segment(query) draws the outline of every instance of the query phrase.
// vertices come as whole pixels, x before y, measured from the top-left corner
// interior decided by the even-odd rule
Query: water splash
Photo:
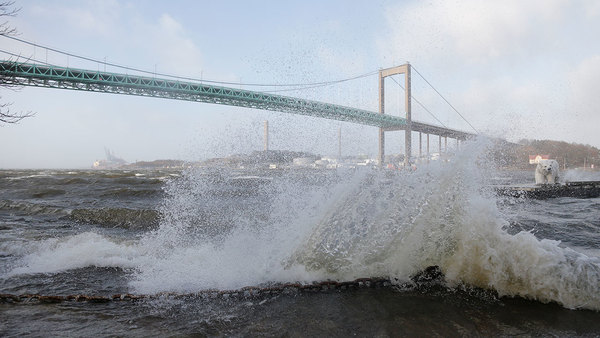
[[[300,176],[281,178],[275,186],[261,192],[271,198],[267,212],[258,218],[256,212],[266,210],[248,208],[242,213],[228,212],[225,220],[202,222],[197,216],[202,208],[215,202],[202,193],[216,182],[203,180],[197,173],[187,173],[187,179],[170,188],[170,197],[164,207],[168,215],[160,230],[146,238],[147,242],[163,249],[151,266],[141,267],[133,285],[140,291],[149,292],[162,290],[189,291],[205,288],[233,288],[279,281],[310,281],[318,279],[350,280],[367,276],[393,277],[401,281],[431,265],[440,265],[450,285],[467,284],[496,290],[500,295],[521,296],[542,301],[556,301],[570,308],[600,308],[599,283],[600,271],[598,260],[560,246],[558,242],[536,239],[534,235],[526,232],[511,236],[503,229],[508,225],[497,209],[495,198],[486,189],[488,170],[480,170],[481,164],[487,162],[484,156],[485,142],[472,142],[448,162],[439,162],[423,165],[413,172],[390,172],[372,171],[338,172],[336,178],[319,185],[306,185]]]
[[[362,277],[390,277],[402,281],[431,265],[439,265],[450,287],[465,284],[497,291],[500,295],[525,297],[545,302],[557,302],[568,308],[584,308],[600,310],[600,263],[598,257],[590,257],[567,248],[555,241],[537,239],[532,233],[524,232],[512,235],[505,231],[508,223],[496,206],[496,199],[488,186],[488,177],[495,175],[485,156],[487,141],[468,142],[449,162],[438,161],[420,165],[416,171],[337,170],[333,171],[293,170],[287,173],[267,174],[269,179],[237,180],[234,171],[191,169],[166,183],[164,200],[160,208],[161,218],[159,227],[139,240],[126,242],[112,240],[97,234],[86,233],[57,240],[47,240],[32,248],[12,274],[53,272],[87,266],[118,266],[135,270],[130,286],[138,293],[155,293],[164,291],[191,292],[212,288],[233,289],[272,282],[308,282],[327,279],[350,280]]]
[[[142,255],[138,247],[126,243],[113,241],[101,235],[91,232],[86,232],[77,235],[69,236],[65,238],[53,238],[22,245],[18,247],[4,248],[8,252],[12,253],[21,251],[24,255],[19,265],[9,272],[6,277],[16,276],[21,274],[54,273],[67,270],[91,266],[102,267],[110,267],[133,268],[139,264]]]

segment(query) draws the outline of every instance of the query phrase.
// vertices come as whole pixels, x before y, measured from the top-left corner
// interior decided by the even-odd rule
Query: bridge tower
[[[409,166],[412,149],[411,148],[412,139],[411,134],[412,128],[411,105],[411,67],[409,62],[403,65],[380,70],[379,73],[379,114],[385,114],[385,78],[392,75],[403,74],[405,75],[405,101],[406,123],[404,130],[405,130],[405,165]],[[385,158],[385,133],[386,129],[379,127],[379,150],[378,163],[380,167],[383,166]]]

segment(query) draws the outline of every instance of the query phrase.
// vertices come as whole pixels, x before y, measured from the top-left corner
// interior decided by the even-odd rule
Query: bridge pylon
[[[405,102],[406,124],[404,128],[405,134],[405,158],[404,162],[407,167],[410,163],[410,159],[412,150],[412,135],[411,96],[411,67],[409,62],[403,65],[379,70],[379,114],[385,114],[385,77],[401,74],[405,74]],[[378,165],[382,168],[385,158],[385,134],[386,128],[379,127],[379,146]]]

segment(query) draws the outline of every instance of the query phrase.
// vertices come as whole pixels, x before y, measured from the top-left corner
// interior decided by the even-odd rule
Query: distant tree
[[[15,16],[21,8],[14,8],[14,1],[0,1],[0,36],[7,36],[16,35],[17,32],[15,28],[10,26],[6,18]],[[10,111],[10,107],[11,103],[0,103],[0,123],[12,124],[17,123],[23,119],[29,117],[36,115],[30,112],[26,113],[15,113]],[[5,88],[16,88],[13,84],[7,81],[5,77],[0,76],[0,87]]]
[[[588,145],[573,143],[568,143],[563,141],[541,140],[528,140],[524,139],[519,141],[518,160],[514,163],[520,163],[519,167],[527,167],[527,155],[548,155],[552,158],[558,160],[563,167],[566,164],[566,168],[573,168],[585,166],[589,167],[592,163],[597,169],[600,165],[600,149]]]

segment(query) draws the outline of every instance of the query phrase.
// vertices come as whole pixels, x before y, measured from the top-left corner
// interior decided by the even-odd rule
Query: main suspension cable
[[[417,73],[444,101],[462,118],[478,135],[479,133],[475,127],[455,108],[436,88],[413,66],[412,67]]]
[[[54,48],[42,45],[29,41],[12,36],[2,35],[4,37],[33,46],[49,50],[61,54],[92,62],[127,70],[158,76],[162,76],[177,79],[190,81],[203,82],[226,85],[266,87],[295,87],[318,86],[325,86],[353,80],[375,74],[378,71],[373,71],[348,78],[328,81],[309,83],[281,84],[248,83],[235,82],[231,82],[201,79],[154,72],[132,67],[117,64],[79,55]],[[297,89],[287,89],[281,91],[287,91],[303,89],[309,89],[307,88],[299,88]]]
[[[416,102],[426,111],[439,123],[445,128],[447,128],[447,126],[442,122],[428,109],[417,99],[411,94],[411,98]],[[398,85],[398,86],[404,90],[405,90],[404,86],[403,86],[393,77],[390,78]]]
[[[291,88],[275,90],[265,91],[266,93],[270,93],[285,92],[303,90],[318,88],[327,86],[340,83],[349,81],[374,75],[378,73],[378,71],[373,71],[368,73],[367,73],[350,78],[346,79],[327,82],[321,84],[309,85],[302,87],[295,88]]]

